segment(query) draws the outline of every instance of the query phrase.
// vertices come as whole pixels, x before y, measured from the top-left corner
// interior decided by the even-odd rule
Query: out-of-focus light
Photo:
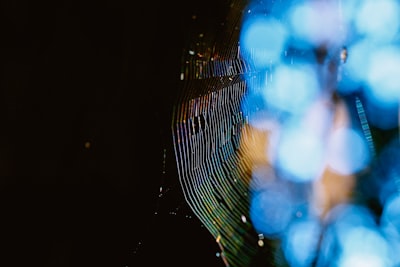
[[[340,204],[335,207],[328,213],[327,217],[331,228],[334,229],[335,237],[339,242],[341,244],[346,242],[346,239],[349,233],[355,226],[359,227],[363,227],[367,228],[376,227],[376,221],[374,216],[370,210],[365,207],[353,204]]]
[[[396,1],[392,0],[364,0],[359,7],[358,11],[354,13],[355,17],[355,24],[356,28],[359,33],[364,34],[372,41],[383,43],[389,42],[393,40],[398,33],[400,24],[400,10],[399,5]]]
[[[388,241],[389,241],[393,257],[394,266],[399,266],[400,262],[400,254],[397,252],[400,251],[400,216],[399,218],[400,210],[400,195],[397,193],[388,198],[384,205],[383,210],[380,221],[381,228]]]
[[[353,225],[362,225],[368,227],[375,226],[375,217],[370,210],[366,207],[359,205],[351,203],[347,203],[345,204],[341,204],[337,206],[332,209],[329,215],[330,221],[334,222],[335,226],[338,227]]]
[[[365,39],[361,39],[356,41],[347,48],[348,54],[346,61],[346,63],[340,66],[340,70],[339,74],[338,81],[337,91],[344,95],[353,93],[361,90],[365,86],[366,82],[366,77],[369,69],[370,63],[370,56],[373,52],[376,47]]]
[[[394,235],[398,238],[400,238],[400,215],[399,217],[400,211],[400,195],[398,194],[393,194],[390,198],[389,197],[384,205],[383,211],[381,217],[381,226],[388,231],[393,235]]]
[[[324,236],[321,243],[320,254],[318,260],[317,266],[331,266],[330,264],[334,262],[334,266],[347,267],[362,267],[367,266],[376,267],[393,266],[393,259],[389,244],[377,225],[376,216],[366,207],[353,204],[340,204],[331,210],[327,217],[328,227],[324,232]]]
[[[391,249],[392,251],[394,266],[399,266],[400,262],[400,254],[398,253],[400,250],[400,216],[399,218],[400,210],[400,196],[399,192],[398,192],[391,195],[386,201],[384,205],[380,221],[380,224],[382,231],[390,244]]]
[[[356,80],[364,81],[366,77],[370,64],[369,59],[370,61],[370,55],[375,51],[373,50],[377,48],[366,39],[362,39],[352,45],[348,48],[349,52],[348,59],[344,67],[349,71],[349,74]]]
[[[343,267],[383,267],[392,266],[392,261],[390,255],[390,251],[388,242],[385,239],[376,229],[357,226],[351,226],[347,231],[346,235],[345,235],[341,244],[341,253],[338,262],[338,266]]]
[[[278,145],[274,146],[277,149],[275,166],[282,170],[284,174],[283,177],[287,179],[299,182],[304,182],[313,180],[319,177],[323,167],[324,161],[324,145],[320,136],[310,129],[305,127],[291,127],[286,129],[279,141]]]
[[[87,149],[90,149],[91,147],[91,142],[87,141],[84,143],[84,147]]]
[[[288,192],[283,190],[277,190],[274,187],[274,190],[266,190],[255,193],[251,200],[250,211],[250,217],[253,224],[258,233],[262,233],[265,237],[274,238],[279,237],[286,229],[287,225],[290,223],[293,213],[293,206],[290,200],[290,196]]]
[[[257,68],[264,68],[276,63],[279,62],[282,55],[288,34],[284,25],[277,20],[263,16],[257,16],[257,17],[246,20],[242,27],[242,30],[240,36],[240,46],[245,57],[249,59]]]
[[[370,155],[367,143],[360,133],[352,129],[344,127],[337,129],[333,132],[329,142],[327,158],[328,166],[335,172],[342,175],[346,175],[353,174],[363,169],[368,164],[370,159]]]
[[[279,110],[294,114],[303,112],[317,97],[319,92],[320,92],[317,77],[314,70],[310,67],[306,65],[297,66],[293,65],[279,65],[273,74],[273,82],[266,82],[264,94],[264,99],[268,106],[271,106]]]
[[[285,257],[288,261],[291,267],[304,267],[311,266],[313,261],[317,255],[318,249],[318,245],[322,229],[320,224],[318,220],[312,219],[305,219],[296,221],[291,224],[290,225],[284,236],[283,243],[283,249]]]
[[[366,76],[368,83],[367,95],[370,100],[382,106],[391,106],[397,104],[400,99],[400,85],[399,81],[400,73],[400,49],[393,46],[386,47],[383,47],[374,51],[370,58],[369,67]]]
[[[338,8],[333,1],[315,1],[311,2],[305,2],[301,4],[295,5],[289,13],[289,19],[292,30],[292,34],[294,34],[296,39],[299,39],[308,43],[313,46],[338,44],[342,42],[342,37],[343,33],[340,30],[341,21],[339,15]]]

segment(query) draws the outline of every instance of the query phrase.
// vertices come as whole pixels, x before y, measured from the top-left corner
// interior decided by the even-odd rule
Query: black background
[[[221,259],[215,256],[219,249],[212,237],[196,218],[185,203],[179,186],[171,134],[172,107],[181,91],[179,76],[182,50],[188,40],[192,15],[202,17],[207,23],[219,21],[225,7],[221,1],[105,1],[33,1],[1,1],[1,20],[0,163],[0,214],[1,266],[192,266],[223,266]],[[161,186],[164,194],[159,197]]]

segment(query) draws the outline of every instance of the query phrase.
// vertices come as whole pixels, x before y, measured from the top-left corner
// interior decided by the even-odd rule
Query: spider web
[[[266,246],[260,245],[259,240],[264,238],[256,233],[249,219],[249,188],[251,159],[244,156],[246,150],[251,149],[251,136],[242,134],[245,130],[247,123],[246,115],[241,111],[241,102],[246,92],[247,83],[242,75],[252,72],[254,68],[242,59],[238,43],[241,18],[246,2],[240,1],[231,1],[227,5],[229,10],[226,20],[220,24],[214,32],[210,31],[204,33],[201,28],[194,32],[191,41],[183,52],[181,79],[183,91],[175,106],[172,123],[173,140],[178,170],[179,180],[183,190],[185,199],[192,210],[219,244],[221,251],[221,256],[226,266],[251,266],[259,254],[264,254],[263,259],[273,264],[271,252]],[[196,20],[202,18],[192,17]]]

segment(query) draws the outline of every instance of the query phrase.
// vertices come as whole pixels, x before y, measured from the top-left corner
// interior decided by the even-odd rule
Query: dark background
[[[224,7],[221,1],[106,1],[33,1],[20,0],[16,1],[1,1],[1,23],[0,156],[0,239],[2,244],[0,266],[116,266],[223,266],[216,253],[220,251],[210,233],[205,229],[186,205],[179,185],[171,134],[172,108],[182,88],[179,79],[182,49],[188,43],[192,14],[205,19],[210,30],[213,22],[219,20]]]

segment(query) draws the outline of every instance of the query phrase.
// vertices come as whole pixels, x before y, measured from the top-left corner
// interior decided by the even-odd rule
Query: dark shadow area
[[[218,250],[216,243],[186,205],[179,186],[170,129],[172,106],[179,92],[180,59],[186,31],[184,22],[199,5],[204,12],[209,9],[212,1],[190,4],[186,1],[106,1],[21,1],[1,2],[1,57],[0,123],[0,182],[2,266],[154,266],[158,264],[186,266],[194,262],[206,266],[217,266],[222,262],[214,255]],[[170,189],[165,198],[158,198],[160,185]],[[177,215],[170,213],[178,208]]]

